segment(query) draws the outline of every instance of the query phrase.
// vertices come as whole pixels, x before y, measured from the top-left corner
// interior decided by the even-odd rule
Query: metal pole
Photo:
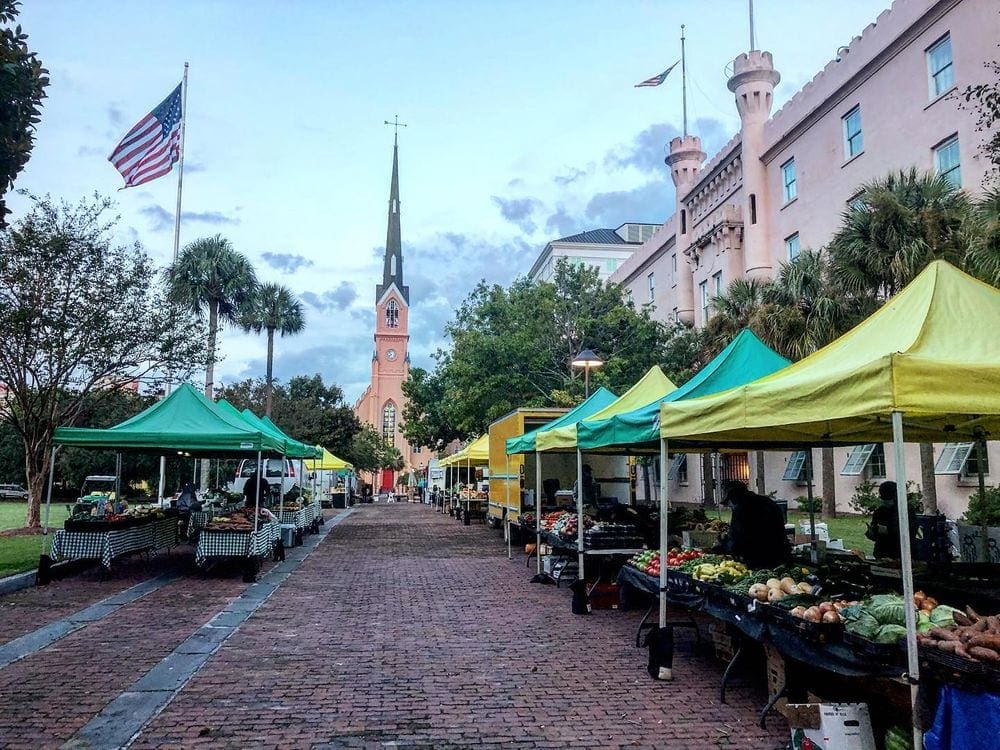
[[[688,134],[687,121],[686,80],[686,64],[685,41],[685,27],[682,23],[681,28],[681,47],[682,55],[681,59],[682,69],[682,110],[683,134],[685,138]]]
[[[256,534],[258,527],[258,521],[260,505],[260,495],[259,491],[260,485],[260,478],[265,476],[261,473],[262,463],[261,451],[257,451],[257,472],[258,476],[255,482],[254,492],[255,498],[254,527],[254,534]]]
[[[188,82],[188,74],[189,64],[185,61],[182,83],[182,107],[180,129],[178,176],[174,234],[173,259],[175,264],[177,260],[179,251],[179,243],[182,197],[183,172],[187,107],[186,102]]]
[[[43,535],[47,538],[49,534],[50,522],[51,500],[52,493],[55,463],[58,446],[53,446],[52,453],[50,460],[50,471],[48,479],[47,488],[46,510],[45,515]],[[49,554],[51,554],[51,538],[49,541]],[[43,540],[43,552],[44,554],[45,544]]]
[[[805,466],[806,470],[807,490],[807,496],[809,507],[810,531],[811,545],[815,553],[817,537],[815,522],[815,512],[813,500],[814,495],[813,488],[813,471],[812,450],[810,446],[805,452],[806,456]]]
[[[542,486],[541,453],[535,450],[536,470],[535,500],[536,522],[536,573],[541,574],[541,530]]]
[[[504,512],[501,514],[506,524],[506,532],[508,544],[508,558],[512,560],[512,544],[510,524],[510,466],[509,455],[505,455],[505,505]]]
[[[659,627],[666,627],[666,601],[665,594],[667,571],[666,560],[668,549],[668,537],[669,533],[668,516],[668,505],[669,499],[667,459],[668,453],[668,442],[666,438],[661,438],[660,445],[660,541],[659,610]]]
[[[911,695],[911,707],[913,711],[913,726],[914,748],[923,747],[921,730],[917,727],[915,722],[919,676],[919,663],[916,637],[917,633],[916,612],[913,604],[914,590],[910,538],[909,513],[906,489],[906,472],[904,450],[902,412],[892,411],[892,420],[898,519],[905,619],[908,679]]]
[[[577,538],[579,579],[585,582],[584,543],[584,493],[582,463],[582,454],[578,446],[577,449],[577,515],[578,525]]]
[[[753,0],[748,0],[749,6],[749,20],[750,42],[750,50],[752,51],[756,49],[754,16]]]
[[[589,397],[589,371],[590,367],[588,363],[585,368],[585,399]]]
[[[162,506],[165,491],[166,467],[166,457],[161,455],[160,460],[160,469],[158,489],[158,494],[159,504]]]
[[[115,505],[121,502],[121,493],[120,488],[121,484],[120,480],[121,474],[121,454],[119,451],[116,455],[116,467],[115,490]],[[112,508],[112,512],[114,512],[114,505]]]

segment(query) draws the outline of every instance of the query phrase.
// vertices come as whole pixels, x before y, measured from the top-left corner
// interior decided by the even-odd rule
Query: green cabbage
[[[920,633],[926,633],[936,625],[931,619],[931,616],[925,611],[921,611],[918,616],[917,625],[917,631]]]
[[[852,617],[848,619],[844,628],[849,632],[869,640],[874,640],[880,628],[879,622],[869,613],[860,608],[857,612],[852,613]],[[841,610],[842,613],[846,610]]]
[[[899,625],[893,624],[885,624],[879,628],[875,639],[877,643],[886,644],[896,643],[897,641],[906,637],[906,628]]]
[[[873,602],[868,608],[870,612],[878,621],[881,625],[895,625],[900,626],[905,625],[905,608],[902,600],[897,598],[897,601],[886,601],[877,604]]]
[[[934,608],[930,614],[930,620],[934,626],[943,627],[953,627],[955,624],[953,615],[956,609],[946,605],[939,605]]]

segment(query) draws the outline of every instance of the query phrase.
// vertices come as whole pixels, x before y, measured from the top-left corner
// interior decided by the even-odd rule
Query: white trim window
[[[950,34],[947,34],[926,50],[928,74],[929,97],[933,100],[950,90],[954,85],[954,72]]]
[[[649,273],[647,277],[648,289],[648,301],[653,303],[655,292],[655,282],[654,273]]]
[[[700,282],[699,287],[701,305],[703,318],[703,322],[707,322],[709,318],[709,305],[708,284],[707,280]]]
[[[687,481],[687,453],[679,453],[677,454],[672,454],[672,459],[671,464],[668,470],[668,479],[683,482]]]
[[[800,237],[798,231],[785,239],[786,254],[788,261],[793,261],[800,255]]]
[[[979,474],[975,443],[966,442],[964,443],[945,443],[935,463],[935,474],[942,475],[956,475],[964,478]],[[984,460],[983,473],[988,476],[989,470],[987,455],[984,450]]]
[[[885,478],[885,461],[884,446],[880,444],[864,444],[853,447],[840,473],[843,476],[861,476],[867,469],[869,478]]]
[[[862,152],[864,148],[860,106],[856,106],[841,118],[843,122],[844,140],[845,158],[851,158]]]
[[[961,187],[960,153],[958,136],[956,134],[934,148],[934,163],[937,174],[946,179],[957,187]]]
[[[714,290],[714,297],[720,297],[723,293],[722,272],[721,270],[712,275]]]
[[[797,187],[795,161],[793,157],[781,166],[784,203],[789,203],[797,197]]]
[[[795,481],[797,482],[806,481],[806,461],[807,455],[806,451],[795,451],[789,457],[782,478],[783,481]]]

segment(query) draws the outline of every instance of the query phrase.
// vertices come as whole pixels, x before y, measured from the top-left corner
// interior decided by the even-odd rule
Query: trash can
[[[287,549],[295,546],[296,527],[294,523],[288,524],[283,523],[281,526],[281,536],[283,544]]]

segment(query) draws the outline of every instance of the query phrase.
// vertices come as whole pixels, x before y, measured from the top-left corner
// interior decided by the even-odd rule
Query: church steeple
[[[381,300],[385,292],[390,286],[395,285],[405,304],[409,305],[408,286],[403,285],[403,261],[401,245],[400,209],[398,173],[398,127],[406,125],[398,122],[398,116],[395,122],[385,124],[393,124],[397,129],[394,139],[392,172],[389,202],[387,235],[384,262],[383,279],[376,289],[376,303]]]

